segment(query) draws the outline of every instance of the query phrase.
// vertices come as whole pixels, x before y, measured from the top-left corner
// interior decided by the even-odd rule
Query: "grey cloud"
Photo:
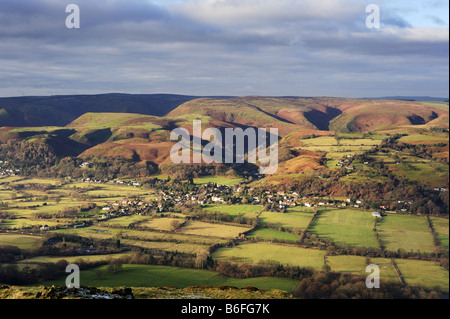
[[[407,36],[408,23],[392,12],[384,16],[384,27],[390,27],[396,32],[370,31],[364,25],[366,15],[362,1],[347,1],[358,6],[344,8],[334,7],[341,15],[314,5],[318,1],[308,1],[311,11],[288,10],[275,7],[273,14],[266,8],[260,8],[253,16],[251,11],[237,12],[236,19],[219,18],[220,11],[214,11],[212,16],[187,12],[186,5],[158,5],[142,0],[75,1],[81,9],[81,28],[68,30],[65,26],[65,2],[49,0],[5,0],[0,3],[0,95],[15,95],[7,92],[23,92],[81,93],[118,91],[131,93],[148,92],[229,95],[261,94],[266,95],[324,95],[375,96],[369,91],[399,89],[396,95],[407,95],[408,88],[405,83],[411,83],[411,90],[416,87],[425,74],[429,75],[423,90],[439,90],[448,96],[448,89],[442,88],[441,83],[448,84],[448,41],[436,36]],[[387,75],[403,84],[386,86],[382,78]],[[294,0],[283,0],[293,4]],[[356,81],[357,76],[364,80]]]

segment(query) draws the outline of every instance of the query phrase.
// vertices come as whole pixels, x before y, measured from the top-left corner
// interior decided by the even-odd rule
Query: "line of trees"
[[[376,289],[367,289],[365,282],[366,277],[362,276],[330,272],[315,272],[311,275],[301,279],[299,285],[294,289],[293,294],[295,297],[305,299],[441,299],[445,295],[440,291],[430,291],[420,288],[405,286],[403,284],[394,282],[385,282]]]

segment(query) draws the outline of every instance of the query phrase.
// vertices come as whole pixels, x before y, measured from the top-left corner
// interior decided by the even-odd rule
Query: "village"
[[[173,212],[178,211],[182,207],[204,207],[210,205],[237,205],[241,204],[252,205],[263,205],[265,210],[277,213],[285,213],[289,207],[303,207],[312,209],[316,211],[322,207],[351,208],[364,209],[363,200],[348,198],[342,199],[325,199],[317,197],[308,198],[302,197],[296,192],[274,191],[255,189],[243,184],[233,186],[221,185],[214,183],[196,185],[188,182],[180,183],[170,183],[170,179],[154,179],[150,185],[132,180],[97,180],[86,178],[79,181],[91,184],[104,184],[108,183],[138,188],[149,188],[157,190],[157,195],[153,201],[144,200],[138,197],[132,198],[127,198],[114,202],[109,203],[101,207],[98,217],[99,222],[124,216],[135,215],[151,215],[156,213]],[[385,214],[394,214],[398,212],[389,209],[390,205],[380,205],[377,210],[366,208],[371,211],[373,217],[381,217]],[[404,214],[408,212],[408,207],[413,202],[397,201],[402,208],[398,211]],[[87,226],[86,222],[73,227],[80,227]],[[41,229],[50,231],[51,227],[45,227]]]

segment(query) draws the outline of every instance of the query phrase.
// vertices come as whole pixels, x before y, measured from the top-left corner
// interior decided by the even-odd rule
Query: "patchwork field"
[[[449,169],[448,165],[443,164],[429,161],[424,163],[419,162],[413,163],[409,163],[389,164],[388,166],[391,171],[395,174],[404,178],[411,181],[415,181],[431,187],[446,187],[447,185],[449,173]]]
[[[56,263],[61,260],[65,260],[69,263],[76,263],[81,260],[85,262],[94,262],[101,261],[106,259],[110,259],[112,260],[131,255],[133,253],[128,252],[122,253],[103,255],[95,255],[73,256],[41,256],[25,259],[20,261],[21,264],[36,263]]]
[[[10,219],[3,221],[1,225],[11,230],[13,230],[31,227],[35,226],[40,227],[47,225],[51,227],[57,226],[58,225],[62,225],[61,220],[56,221],[46,220],[45,221],[41,220],[33,220],[26,218],[17,218],[15,219]]]
[[[421,286],[426,288],[431,289],[438,287],[443,291],[448,292],[449,290],[449,272],[445,270],[438,265],[433,262],[429,261],[421,261],[405,259],[396,259],[396,262],[407,284],[417,286]]]
[[[93,227],[79,228],[71,228],[55,231],[53,232],[65,234],[65,233],[88,238],[107,239],[116,238],[131,239],[138,238],[144,241],[160,240],[163,241],[176,241],[188,243],[211,245],[217,243],[226,243],[225,239],[210,237],[206,237],[201,235],[197,236],[190,234],[190,235],[175,233],[163,233],[155,231],[146,231],[104,227],[92,226]]]
[[[102,226],[112,226],[127,227],[131,224],[139,222],[142,225],[146,223],[144,222],[152,218],[150,216],[132,215],[130,216],[124,216],[112,219],[107,220],[103,222],[102,221]]]
[[[222,260],[235,261],[249,263],[269,263],[273,262],[285,265],[307,267],[312,267],[320,270],[324,264],[324,257],[326,252],[322,250],[308,249],[292,246],[284,246],[275,244],[259,243],[242,243],[237,246],[232,248],[222,248],[213,253],[213,259]]]
[[[184,219],[180,218],[155,218],[150,220],[149,220],[140,224],[139,226],[144,227],[146,227],[158,230],[169,231],[175,230],[178,226],[184,222]]]
[[[327,256],[327,263],[331,268],[332,271],[362,275],[369,275],[366,272],[367,262],[366,258],[361,256]],[[380,284],[384,281],[388,281],[401,282],[390,259],[384,258],[370,258],[369,262],[378,266],[380,270]]]
[[[323,136],[301,140],[301,149],[317,152],[326,152],[326,157],[330,160],[326,167],[332,168],[336,167],[335,163],[331,162],[333,160],[341,159],[345,157],[360,154],[376,146],[381,144],[382,140],[387,137],[383,135],[375,135],[359,133],[340,133],[335,136]]]
[[[448,145],[448,135],[444,134],[413,134],[405,136],[404,136],[399,139],[399,142],[402,143],[417,145],[432,145],[442,143],[447,143]]]
[[[400,215],[389,215],[382,218],[377,224],[378,232],[383,246],[389,251],[396,251],[400,249],[407,251],[433,252],[435,249],[430,231],[425,217]]]
[[[240,205],[206,205],[204,209],[207,211],[215,212],[219,212],[228,214],[233,217],[237,217],[240,216],[248,218],[253,218],[257,217],[259,213],[263,210],[263,205],[250,205],[242,204]]]
[[[187,235],[196,235],[213,237],[224,238],[234,238],[239,236],[239,234],[246,232],[252,228],[247,227],[230,225],[216,224],[209,223],[198,221],[188,221],[182,228],[178,230],[179,233]]]
[[[279,224],[279,226],[292,230],[295,229],[302,231],[307,227],[313,217],[313,213],[306,210],[296,210],[288,209],[286,213],[269,212],[265,212],[261,213],[260,218],[263,224]]]
[[[230,248],[218,248],[212,255],[213,260],[272,265],[279,264],[292,266],[311,267],[318,270],[323,268],[325,261],[332,271],[364,275],[367,262],[380,265],[382,281],[400,281],[389,259],[379,258],[367,259],[361,256],[325,256],[326,250],[298,247],[299,236],[311,222],[316,209],[299,206],[287,208],[285,213],[264,211],[264,205],[235,205],[215,204],[205,205],[202,209],[208,212],[220,212],[235,217],[258,218],[261,226],[250,232],[251,226],[228,223],[191,220],[179,210],[138,214],[102,219],[102,206],[137,196],[141,201],[158,199],[155,191],[110,183],[106,184],[83,183],[79,181],[65,182],[50,179],[3,177],[0,181],[0,199],[7,205],[0,210],[15,217],[0,219],[2,231],[34,227],[36,233],[76,235],[89,240],[106,239],[114,242],[119,239],[121,246],[130,249],[147,249],[153,252],[181,253],[196,256],[206,253],[214,243],[226,245],[245,231],[248,241],[239,241]],[[243,280],[234,279],[216,273],[204,272],[191,269],[177,270],[171,267],[132,265],[124,265],[123,270],[115,274],[108,272],[106,266],[82,272],[82,277],[88,284],[109,286],[128,285],[156,286],[173,285],[179,287],[209,284],[213,285],[254,286],[261,288],[276,288],[291,291],[298,282],[281,278],[250,278]],[[332,239],[334,243],[351,247],[378,247],[373,229],[374,221],[371,212],[356,209],[320,208],[319,213],[309,229],[310,233],[322,238]],[[378,221],[377,227],[383,246],[390,251],[434,252],[433,240],[425,217],[389,214]],[[437,285],[443,290],[448,289],[448,273],[441,267],[431,262],[397,259],[398,265],[408,284],[425,286],[430,289]],[[20,267],[28,266],[33,267],[40,263],[56,262],[64,258],[67,262],[109,260],[132,254],[131,250],[120,254],[69,256],[39,256],[20,261]],[[25,250],[39,248],[45,237],[3,232],[0,236],[0,246],[13,245]],[[448,219],[431,217],[433,227],[442,246],[449,248]],[[28,190],[17,192],[11,191],[8,187],[15,184],[47,184],[53,186],[49,191]],[[93,203],[97,204],[96,208],[76,212],[76,218],[54,217],[70,208],[86,206]],[[38,227],[44,225],[59,228],[40,232]],[[72,227],[76,223],[91,222],[88,227]],[[43,218],[46,214],[55,216]]]
[[[24,235],[15,233],[0,233],[0,246],[8,246],[6,245],[16,246],[22,249],[28,250],[38,248],[41,244],[43,240],[43,238],[38,236]]]
[[[148,249],[157,249],[170,252],[178,252],[183,253],[192,254],[196,255],[209,250],[210,245],[205,245],[189,243],[177,242],[153,241],[131,240],[126,239],[122,239],[121,242],[122,244],[129,245],[135,247],[140,247]]]
[[[432,224],[434,230],[441,245],[447,249],[449,249],[449,219],[447,219],[436,217],[430,217]]]
[[[378,245],[373,230],[374,218],[370,212],[348,209],[328,209],[321,211],[311,226],[310,232],[317,235],[319,237],[332,239],[335,243],[345,245],[352,247],[378,247]]]
[[[247,238],[259,241],[285,241],[294,242],[298,241],[300,237],[297,235],[272,229],[265,228],[261,228],[251,232],[246,236]]]
[[[195,178],[194,181],[195,184],[202,184],[215,183],[219,185],[232,186],[240,183],[245,180],[241,178],[233,178],[222,176],[205,176],[203,177]]]

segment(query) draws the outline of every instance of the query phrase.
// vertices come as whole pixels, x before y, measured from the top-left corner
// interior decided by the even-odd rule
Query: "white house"
[[[210,199],[214,202],[223,202],[223,199],[219,197],[214,196]]]
[[[374,212],[373,211],[372,216],[377,217],[383,217],[380,215],[382,214],[378,212]]]

